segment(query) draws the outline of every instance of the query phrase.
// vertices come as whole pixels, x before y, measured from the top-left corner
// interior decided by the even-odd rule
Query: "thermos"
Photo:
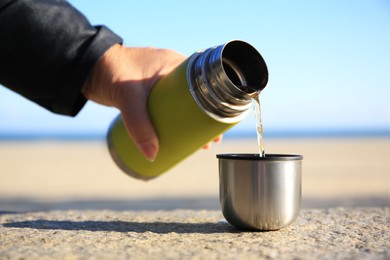
[[[159,80],[152,89],[148,101],[148,108],[151,119],[159,139],[159,152],[153,162],[147,160],[137,148],[128,135],[120,115],[115,118],[109,129],[107,136],[107,141],[110,153],[114,161],[125,173],[136,178],[146,180],[159,176],[236,124],[245,117],[251,105],[251,94],[262,90],[268,82],[268,72],[266,64],[259,52],[252,45],[240,40],[234,40],[225,44],[198,51],[191,56],[170,73]]]

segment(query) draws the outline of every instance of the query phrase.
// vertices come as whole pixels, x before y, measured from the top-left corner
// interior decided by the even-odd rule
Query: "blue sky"
[[[265,133],[296,131],[323,131],[345,129],[356,130],[379,129],[388,129],[390,124],[390,1],[384,0],[302,1],[208,1],[204,0],[190,1],[133,1],[127,0],[105,1],[99,0],[91,1],[74,0],[69,1],[86,15],[93,25],[105,24],[124,39],[124,44],[130,46],[150,46],[173,49],[190,56],[196,50],[222,44],[232,39],[242,39],[256,47],[266,60],[270,75],[269,83],[261,95],[263,124]],[[75,119],[53,114],[28,101],[3,87],[0,87],[0,134],[47,134],[104,135],[111,120],[119,111],[89,102]],[[242,132],[255,133],[254,117],[251,113],[244,121],[231,130],[234,133]]]

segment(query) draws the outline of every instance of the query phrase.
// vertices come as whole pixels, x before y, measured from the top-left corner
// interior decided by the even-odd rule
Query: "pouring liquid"
[[[257,140],[259,153],[259,157],[265,157],[264,139],[262,122],[261,115],[260,95],[261,91],[258,87],[257,87],[245,85],[240,87],[242,88],[241,89],[247,93],[251,99],[252,103],[252,108],[255,115],[256,126]]]
[[[255,116],[256,126],[257,138],[259,153],[259,157],[265,157],[264,138],[263,133],[263,129],[261,115],[260,96],[260,91],[258,91],[251,97],[252,101],[252,106]]]

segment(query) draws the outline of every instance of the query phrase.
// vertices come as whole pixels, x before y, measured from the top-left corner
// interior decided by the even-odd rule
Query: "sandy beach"
[[[134,179],[122,173],[109,156],[105,143],[101,141],[44,141],[46,140],[8,142],[4,141],[0,143],[0,200],[3,204],[7,201],[16,200],[31,200],[43,202],[79,200],[88,201],[105,200],[138,201],[154,199],[169,199],[173,200],[218,198],[218,163],[215,155],[221,153],[246,153],[257,152],[256,141],[251,139],[226,139],[220,145],[215,145],[209,150],[201,150],[162,176],[147,182]],[[307,138],[273,139],[266,140],[266,152],[300,154],[304,156],[303,165],[303,199],[307,202],[315,200],[341,204],[355,202],[364,203],[367,199],[376,198],[390,200],[390,143],[389,138]]]
[[[388,138],[339,138],[317,139],[305,138],[301,139],[266,139],[266,152],[271,153],[290,153],[303,155],[303,203],[299,216],[293,224],[278,231],[264,232],[251,232],[236,229],[225,220],[219,206],[217,153],[257,152],[256,140],[225,140],[208,151],[200,151],[164,175],[148,182],[137,180],[127,176],[118,169],[110,158],[104,143],[97,141],[36,141],[0,142],[0,259],[239,259],[390,259],[390,239],[388,231],[390,223],[390,144]]]

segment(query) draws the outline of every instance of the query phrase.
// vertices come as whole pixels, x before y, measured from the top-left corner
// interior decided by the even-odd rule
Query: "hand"
[[[121,112],[124,123],[129,135],[137,146],[147,159],[153,161],[158,152],[159,146],[158,139],[147,111],[147,99],[152,88],[157,80],[170,72],[186,59],[186,57],[176,52],[167,49],[145,48],[128,48],[118,44],[110,48],[97,63],[83,87],[83,93],[86,98],[101,104],[118,108]],[[210,147],[207,144],[205,148]]]

